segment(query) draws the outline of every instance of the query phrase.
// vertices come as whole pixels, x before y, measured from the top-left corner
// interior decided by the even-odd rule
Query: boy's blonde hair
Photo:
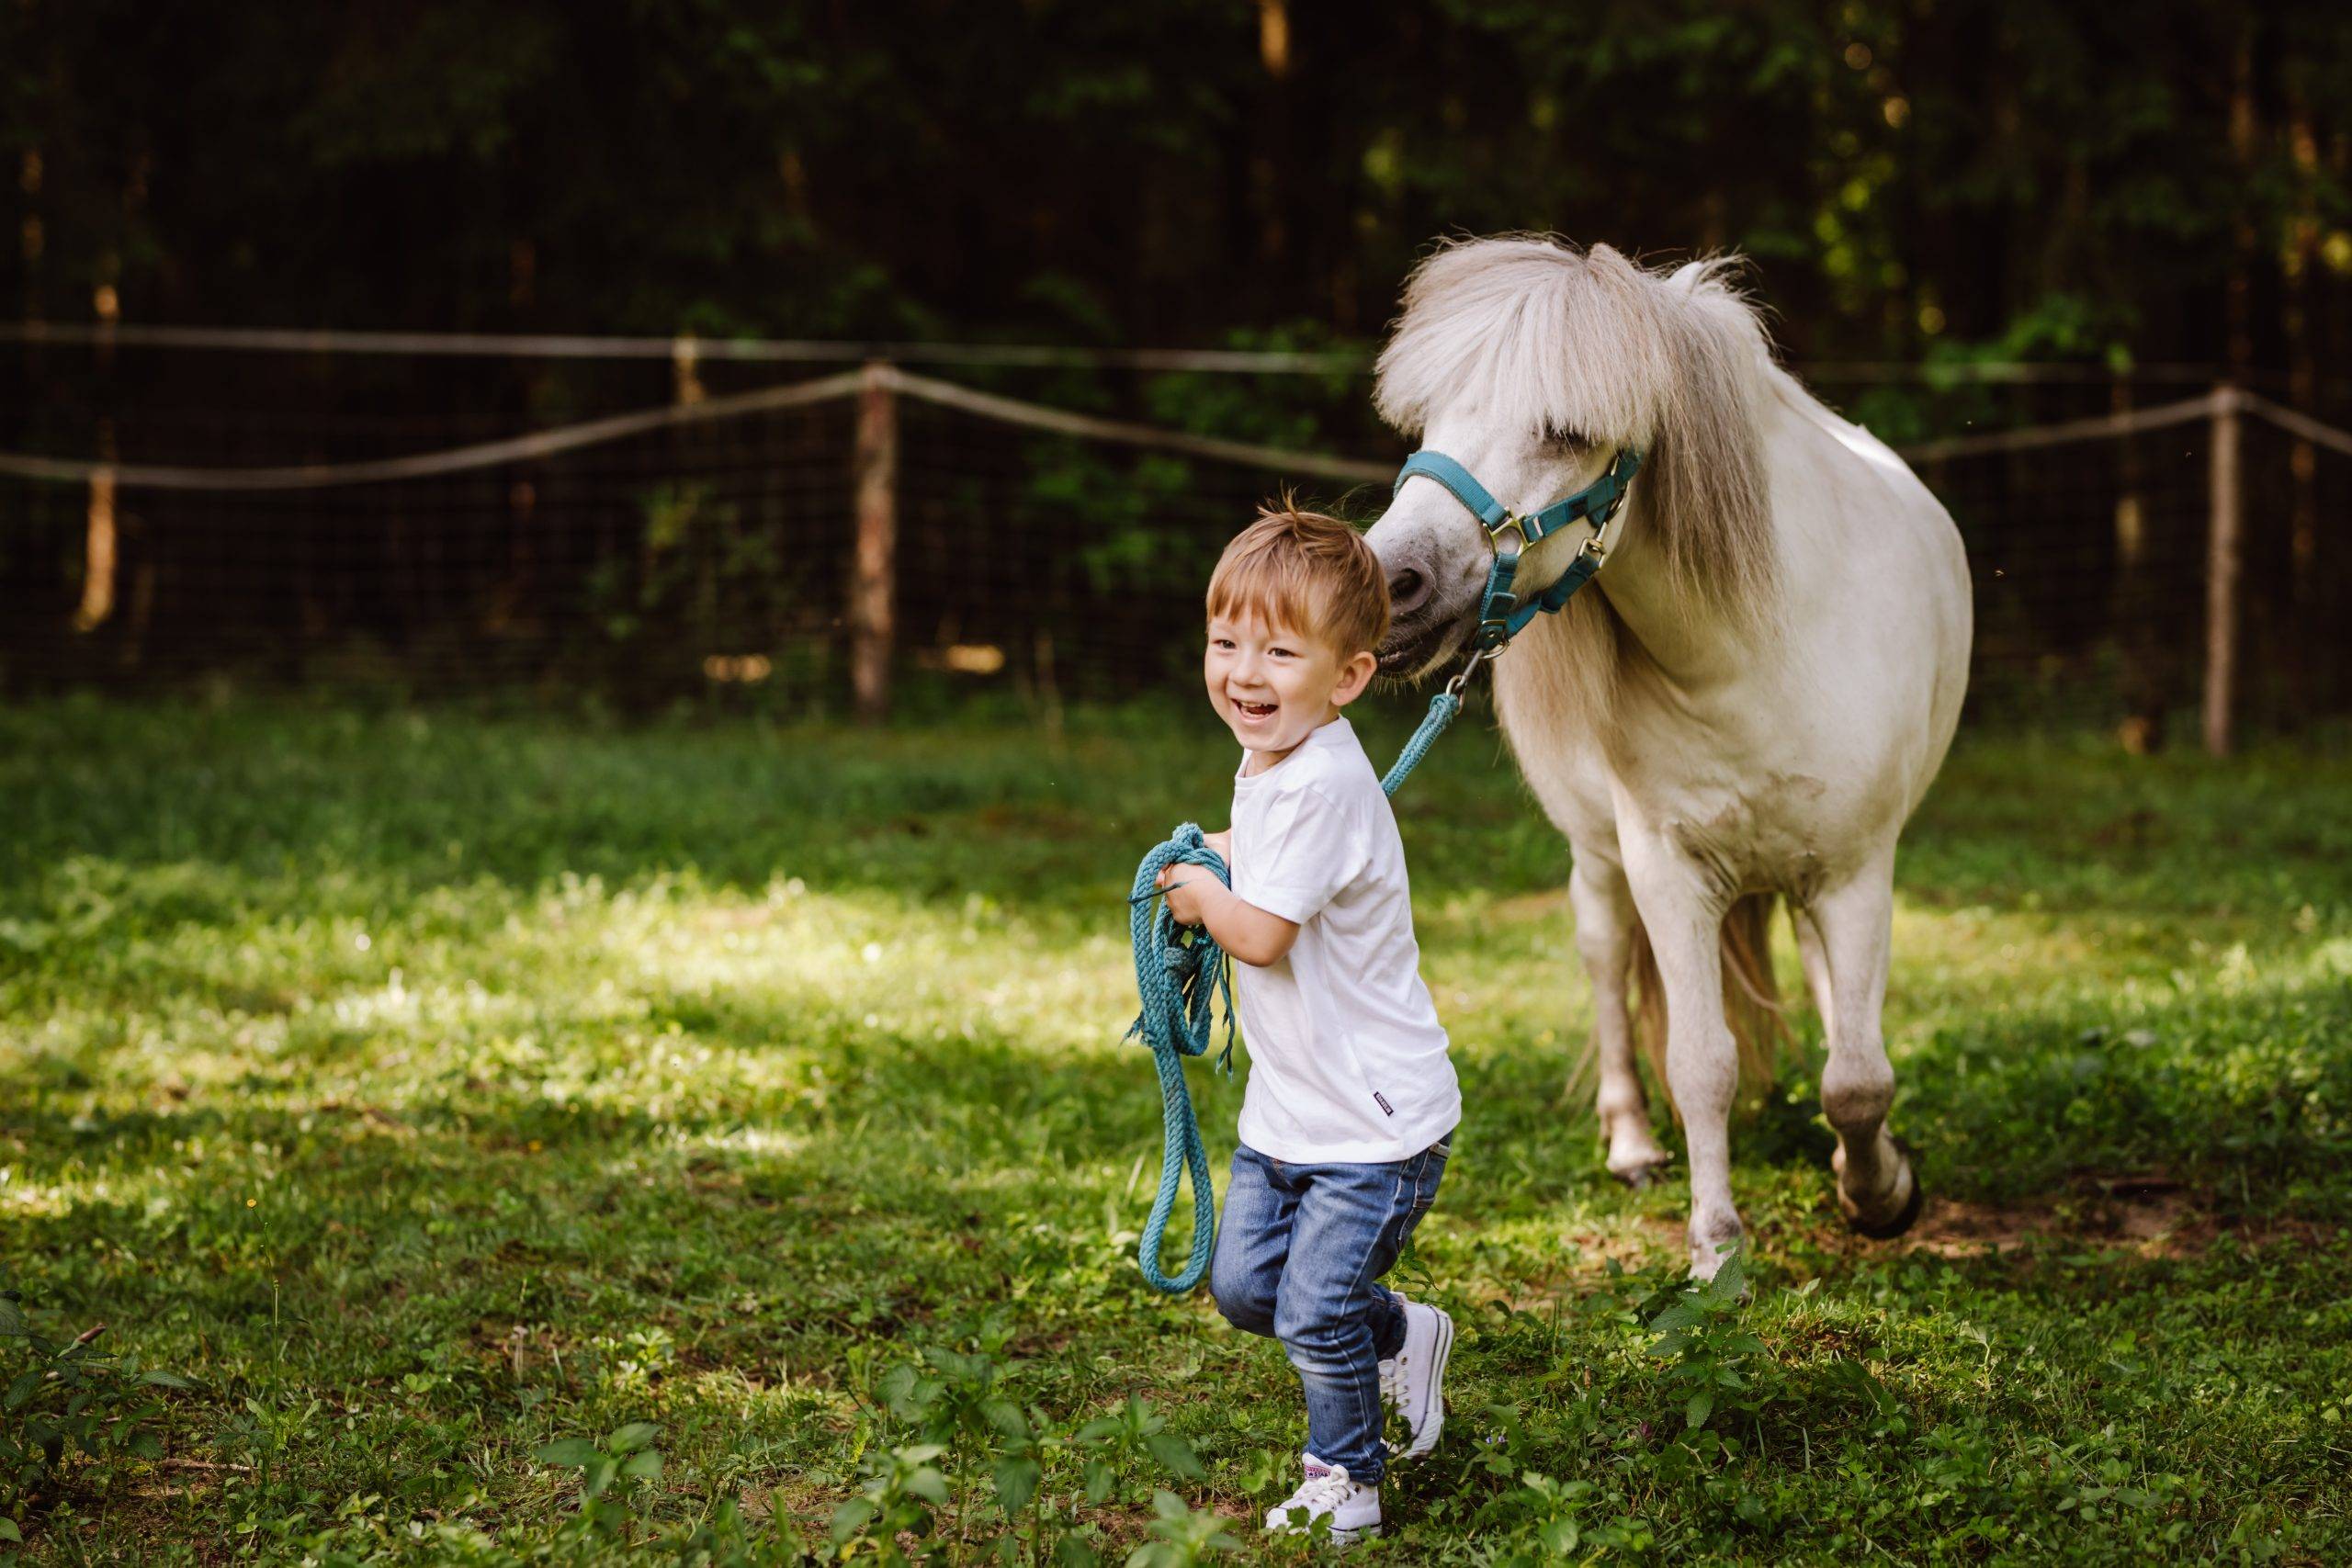
[[[1385,575],[1372,547],[1355,529],[1337,518],[1295,508],[1288,496],[1262,509],[1258,519],[1228,543],[1210,580],[1205,599],[1210,617],[1255,618],[1317,640],[1346,657],[1377,649],[1391,618]]]

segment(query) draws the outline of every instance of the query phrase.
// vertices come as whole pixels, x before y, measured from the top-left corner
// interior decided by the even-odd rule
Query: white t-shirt
[[[1384,1163],[1408,1159],[1447,1134],[1459,1120],[1462,1101],[1444,1032],[1420,975],[1401,840],[1385,794],[1351,725],[1342,716],[1319,728],[1278,764],[1256,775],[1236,774],[1231,839],[1233,889],[1244,901],[1301,926],[1287,956],[1265,967],[1236,964],[1235,987],[1250,1066],[1238,1130],[1242,1142],[1273,1158],[1292,1162]]]

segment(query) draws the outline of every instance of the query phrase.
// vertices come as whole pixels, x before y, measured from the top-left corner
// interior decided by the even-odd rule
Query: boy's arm
[[[1288,953],[1297,936],[1300,925],[1249,904],[1201,867],[1179,863],[1163,869],[1159,878],[1170,908],[1181,924],[1203,924],[1228,954],[1242,963],[1261,967],[1277,963]]]

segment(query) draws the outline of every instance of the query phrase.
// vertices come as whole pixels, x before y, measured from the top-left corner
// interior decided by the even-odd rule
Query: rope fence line
[[[2236,395],[2237,405],[2246,412],[2255,413],[2299,438],[2348,456],[2352,456],[2352,434],[2326,424],[2307,415],[2254,393],[2240,390]]]
[[[1266,474],[1377,486],[1389,462],[1227,439],[1041,404],[870,360],[862,367],[709,398],[682,375],[675,401],[436,451],[266,467],[191,466],[0,453],[0,482],[32,480],[0,518],[0,597],[26,593],[27,613],[0,619],[0,670],[52,668],[102,680],[220,658],[406,660],[508,659],[572,679],[660,686],[683,666],[653,662],[688,648],[710,682],[847,682],[859,711],[880,716],[901,671],[1012,671],[1012,689],[1053,710],[1080,671],[1111,667],[1166,628],[1151,613],[1107,627],[1091,607],[1105,581],[1165,579],[1261,497]],[[2352,668],[2324,632],[2352,601],[2352,558],[2333,555],[2352,434],[2228,383],[2154,407],[1898,446],[1972,527],[1986,666],[2023,703],[2079,682],[2084,704],[2113,701],[2158,739],[2201,669],[2206,744],[2226,753],[2240,715],[2352,707]],[[1031,480],[1039,469],[1084,473],[1102,460],[1089,446],[1197,458],[1191,469],[1138,468],[1111,545],[1088,496]],[[230,457],[207,417],[125,426],[129,441]],[[466,478],[596,448],[599,457],[515,472],[513,486]],[[342,421],[290,426],[340,444],[378,427]],[[2253,447],[2256,419],[2296,444]],[[724,435],[673,445],[661,434],[691,428]],[[983,525],[991,543],[977,554],[961,547]],[[1070,443],[1069,452],[1021,438],[1030,431]]]
[[[280,354],[712,362],[864,364],[870,361],[1018,368],[1082,368],[1295,374],[1365,374],[1373,368],[1374,355],[1359,351],[1095,349],[1061,345],[841,341],[741,337],[468,333],[207,327],[0,321],[0,341],[39,345],[155,348]],[[1927,365],[1905,361],[1845,361],[1818,363],[1804,369],[1809,379],[1875,383],[2094,384],[2113,381],[2120,374],[2110,367],[2008,361]],[[2153,363],[2130,367],[2130,378],[2154,382],[2204,385],[2222,375],[2219,366],[2192,363]]]
[[[2210,420],[2219,412],[2218,392],[2126,413],[2090,417],[2026,429],[1908,444],[1895,448],[1899,456],[1913,461],[1933,461],[1973,456],[2025,451],[2097,439],[2112,438]]]
[[[1394,465],[1201,435],[1049,407],[907,372],[887,363],[810,380],[630,412],[436,452],[344,463],[234,468],[107,462],[0,452],[0,476],[64,483],[109,483],[119,488],[222,492],[281,491],[433,478],[546,457],[654,432],[846,399],[876,385],[916,400],[1010,425],[1272,471],[1363,483],[1383,483],[1394,474]],[[1893,448],[1908,461],[1930,461],[2030,450],[2145,433],[2244,412],[2263,418],[2301,439],[2352,456],[2352,434],[2255,394],[2226,386],[2202,396],[2146,409],[2018,430],[1907,444]]]
[[[0,321],[0,342],[97,347],[142,347],[284,354],[708,362],[862,364],[876,361],[1016,368],[1088,368],[1316,374],[1368,372],[1373,357],[1364,353],[1226,350],[1104,350],[1066,346],[915,342],[895,343],[668,335],[518,334],[333,330],[217,328]]]
[[[228,492],[301,490],[437,477],[544,457],[673,428],[847,399],[876,384],[910,398],[1012,425],[1261,468],[1360,482],[1385,481],[1394,466],[1206,436],[1085,414],[982,392],[905,372],[887,364],[812,380],[606,417],[511,438],[394,458],[242,469],[113,463],[0,452],[0,475],[65,483],[110,482],[119,488]]]
[[[1143,424],[1085,415],[978,391],[928,378],[893,371],[888,378],[897,389],[920,400],[997,421],[1057,434],[1091,438],[1228,462],[1238,466],[1303,473],[1355,482],[1385,483],[1394,476],[1394,465],[1291,451],[1268,446],[1199,436]]]
[[[863,382],[859,372],[848,372],[813,380],[603,418],[523,435],[425,454],[341,463],[238,468],[107,463],[0,453],[0,475],[62,482],[107,482],[120,488],[226,492],[282,491],[437,477],[550,457],[668,428],[820,403],[855,394]]]

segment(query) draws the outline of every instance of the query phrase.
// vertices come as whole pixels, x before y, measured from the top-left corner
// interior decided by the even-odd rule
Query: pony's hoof
[[[1904,1157],[1911,1190],[1904,1204],[1891,1219],[1876,1222],[1867,1222],[1850,1212],[1846,1214],[1848,1225],[1858,1234],[1871,1240],[1891,1240],[1907,1233],[1915,1224],[1922,1211],[1924,1201],[1924,1186],[1919,1178],[1917,1157],[1908,1144],[1897,1139],[1896,1145]]]
[[[1611,1167],[1611,1174],[1625,1187],[1633,1190],[1644,1190],[1663,1181],[1669,1160],[1662,1158],[1658,1160],[1629,1165],[1622,1168]]]
[[[1713,1283],[1725,1262],[1733,1258],[1745,1256],[1745,1234],[1735,1227],[1728,1239],[1709,1243],[1694,1238],[1690,1242],[1689,1250],[1690,1260],[1690,1277],[1694,1282],[1703,1285]],[[1738,1299],[1743,1304],[1751,1299],[1752,1291],[1743,1273]]]

